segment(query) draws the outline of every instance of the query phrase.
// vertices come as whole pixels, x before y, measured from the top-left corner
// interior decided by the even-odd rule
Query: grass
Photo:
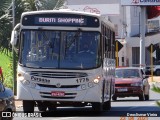
[[[8,67],[10,63],[10,56],[8,56],[2,53],[0,53],[0,65],[2,68],[4,72],[5,75],[5,73],[8,69]]]
[[[0,65],[2,69],[4,78],[4,84],[5,86],[10,88],[13,89],[13,77],[12,64],[11,60],[12,54],[8,55],[5,54],[0,52]]]

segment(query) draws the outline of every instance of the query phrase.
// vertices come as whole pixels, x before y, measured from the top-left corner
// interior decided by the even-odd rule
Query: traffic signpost
[[[154,49],[154,45],[152,44],[151,43],[149,47],[148,47],[150,50],[150,54],[151,64],[150,62],[151,66],[151,79],[153,83],[153,53],[155,50]]]
[[[123,45],[117,40],[116,41],[116,66],[117,68],[119,63],[118,60],[118,52],[122,49]]]

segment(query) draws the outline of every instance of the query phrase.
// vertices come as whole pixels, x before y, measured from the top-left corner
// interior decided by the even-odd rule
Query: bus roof
[[[65,13],[63,14],[67,13],[71,13],[75,14],[73,13],[85,15],[89,15],[97,17],[100,17],[100,14],[91,13],[87,12],[79,11],[75,11],[68,9],[61,9],[59,10],[49,10],[35,11],[24,12],[23,11],[22,16],[27,15],[37,14],[41,14],[44,13],[42,14],[47,13],[53,13],[51,12],[56,13]]]
[[[106,18],[106,17],[101,15],[101,14],[92,13],[80,11],[75,11],[68,9],[61,9],[57,10],[48,10],[38,11],[34,11],[26,12],[22,13],[22,17],[21,15],[22,18],[27,15],[42,14],[56,13],[69,14],[75,14],[84,15],[96,17],[102,21],[106,24],[107,24],[107,26],[111,28],[111,29],[115,31],[115,27],[113,23],[107,19]]]

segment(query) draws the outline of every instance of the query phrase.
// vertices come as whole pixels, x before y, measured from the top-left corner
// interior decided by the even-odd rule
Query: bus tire
[[[111,108],[111,101],[110,100],[105,102],[104,101],[103,109],[106,110],[110,110]]]
[[[44,102],[37,102],[38,106],[37,104],[39,111],[41,111],[45,112],[47,109],[47,107]]]
[[[113,101],[116,101],[117,99],[116,95],[115,97],[114,95],[112,98]]]
[[[34,101],[24,100],[23,101],[23,109],[24,113],[33,113],[34,111],[35,102]]]
[[[98,102],[94,103],[92,103],[92,107],[93,111],[98,112],[102,112],[103,110],[103,104]]]

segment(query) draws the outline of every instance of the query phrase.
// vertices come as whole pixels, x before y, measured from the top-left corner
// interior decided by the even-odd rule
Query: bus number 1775
[[[75,81],[78,83],[88,82],[90,80],[87,78],[79,78]]]

